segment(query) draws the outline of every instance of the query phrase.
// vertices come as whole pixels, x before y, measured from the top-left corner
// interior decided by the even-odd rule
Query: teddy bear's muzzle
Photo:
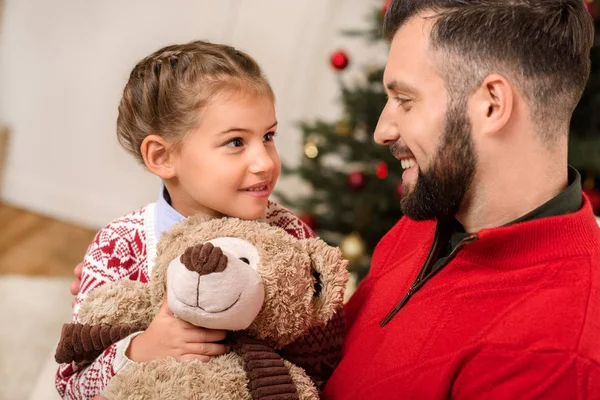
[[[167,268],[167,296],[170,310],[178,317],[198,326],[216,329],[238,330],[247,328],[261,310],[265,295],[262,279],[255,269],[259,259],[256,249],[248,242],[235,238],[219,238],[209,242],[199,243],[187,248],[181,256],[174,259]]]
[[[189,270],[197,273],[201,276],[224,271],[227,266],[228,260],[219,247],[215,247],[212,243],[209,242],[205,243],[201,243],[186,249],[180,260],[185,267]]]

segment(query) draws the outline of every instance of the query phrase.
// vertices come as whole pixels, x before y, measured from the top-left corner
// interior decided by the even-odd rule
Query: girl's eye
[[[235,138],[233,139],[232,139],[225,144],[225,146],[232,147],[239,147],[243,146],[243,142],[241,138]]]
[[[267,141],[272,141],[276,135],[276,132],[269,132],[264,135],[263,140],[264,141],[269,142]]]

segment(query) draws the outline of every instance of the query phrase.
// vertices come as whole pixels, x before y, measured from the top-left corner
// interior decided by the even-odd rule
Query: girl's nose
[[[254,173],[269,172],[274,168],[274,162],[266,148],[263,148],[257,151],[253,154],[251,159],[249,168],[250,172]]]

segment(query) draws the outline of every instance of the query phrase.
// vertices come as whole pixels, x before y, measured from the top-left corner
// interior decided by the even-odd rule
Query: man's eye
[[[408,99],[399,97],[394,97],[394,100],[400,105],[405,105],[405,104],[410,102],[412,100]]]
[[[239,147],[243,146],[243,142],[241,138],[234,138],[226,143],[225,146],[232,147]]]

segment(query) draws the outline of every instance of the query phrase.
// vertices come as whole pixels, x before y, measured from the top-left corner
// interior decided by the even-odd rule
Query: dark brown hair
[[[431,13],[434,21],[430,36],[430,47],[434,51],[437,64],[451,97],[468,95],[479,86],[485,77],[492,73],[499,73],[511,81],[523,94],[530,107],[533,121],[544,134],[549,135],[551,130],[568,127],[572,112],[580,99],[590,73],[590,52],[593,42],[594,32],[593,21],[581,0],[394,0],[385,15],[384,33],[390,41],[400,27],[412,17]]]
[[[172,45],[162,48],[140,61],[133,69],[126,85],[120,102],[117,123],[117,136],[120,144],[138,160],[143,163],[140,147],[144,138],[150,134],[155,134],[179,144],[187,133],[199,122],[200,112],[216,94],[229,90],[244,91],[252,94],[265,95],[274,100],[274,93],[255,60],[245,53],[229,46],[201,41],[195,41],[186,44]]]

